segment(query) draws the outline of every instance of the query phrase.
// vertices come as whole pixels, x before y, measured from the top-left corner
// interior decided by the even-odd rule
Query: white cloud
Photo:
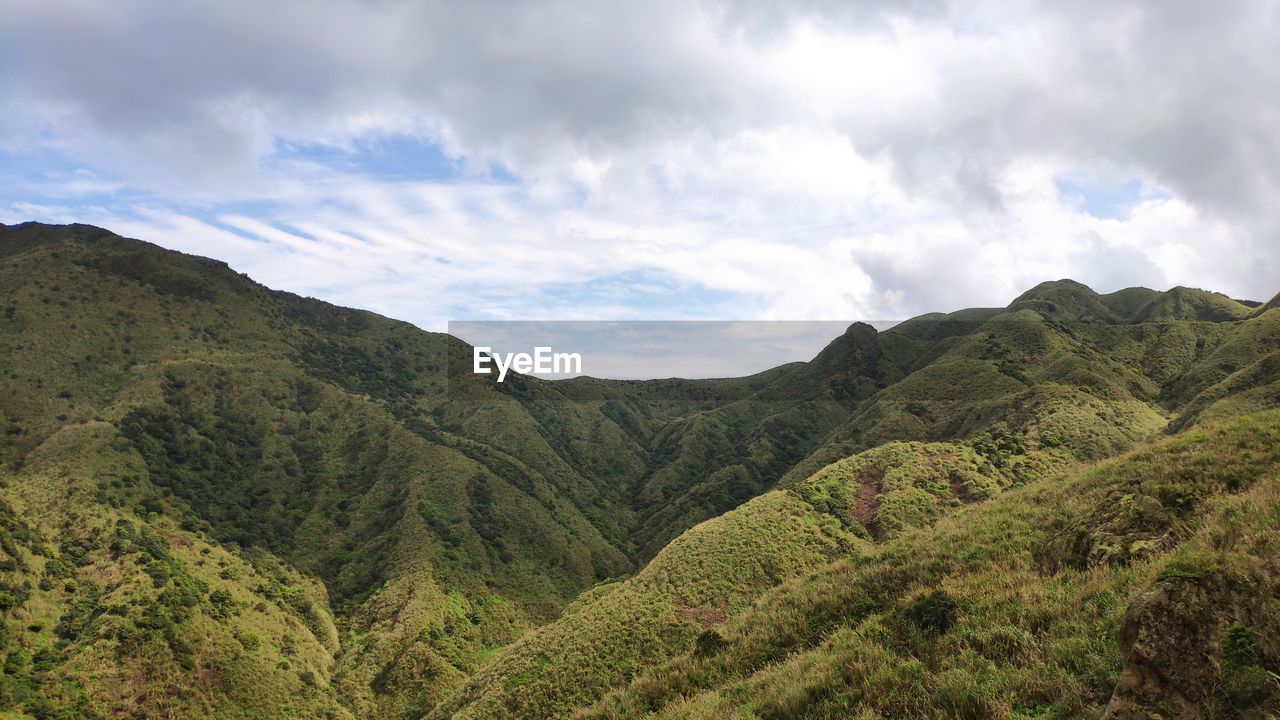
[[[375,309],[434,327],[459,310],[497,315],[644,313],[639,293],[586,307],[547,295],[547,288],[645,271],[735,300],[662,310],[663,314],[889,319],[924,311],[1003,303],[1035,282],[1069,275],[1107,291],[1125,284],[1191,284],[1265,300],[1279,274],[1280,68],[1272,61],[1280,28],[1277,2],[1101,4],[1029,2],[984,6],[966,2],[788,4],[767,2],[513,5],[500,3],[283,2],[270,5],[12,1],[0,26],[0,148],[16,155],[33,146],[94,170],[93,176],[0,174],[9,201],[3,218],[79,219],[184,250],[220,257],[268,284]],[[463,171],[450,180],[389,179],[359,165],[365,141],[394,134],[438,143]],[[1087,183],[1139,184],[1144,194],[1113,218],[1099,218],[1054,183],[1065,176]],[[356,160],[354,169],[280,154],[280,148],[327,146]]]

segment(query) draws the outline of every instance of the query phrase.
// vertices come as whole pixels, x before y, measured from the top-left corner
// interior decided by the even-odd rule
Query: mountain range
[[[883,331],[856,322],[812,359],[737,379],[635,381],[509,377],[502,384],[470,372],[471,347],[447,334],[266,288],[217,261],[181,254],[86,225],[0,227],[0,718],[1004,718],[1276,718],[1280,703],[1280,296],[1264,304],[1188,288],[1098,293],[1070,279],[1039,284],[1003,307],[923,315]]]

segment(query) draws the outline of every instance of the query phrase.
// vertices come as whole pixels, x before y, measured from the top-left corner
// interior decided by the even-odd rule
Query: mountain
[[[1006,307],[921,316],[883,332],[856,323],[812,359],[736,380],[546,381],[519,375],[500,385],[470,373],[470,348],[456,339],[370,314],[266,289],[218,262],[179,254],[88,226],[0,225],[0,709],[18,717],[634,717],[823,717],[974,716],[1134,716],[1161,703],[1177,712],[1268,712],[1280,638],[1272,621],[1277,415],[1280,399],[1280,309],[1184,288],[1097,293],[1069,280],[1041,284]],[[1203,663],[1177,648],[1194,639],[1214,649]]]
[[[250,715],[265,696],[282,708],[319,706],[345,713],[322,688],[343,687],[358,714],[433,704],[437,693],[466,675],[486,650],[551,617],[583,586],[630,568],[627,557],[586,514],[612,518],[610,501],[536,442],[538,428],[526,415],[509,417],[508,442],[531,444],[522,465],[498,448],[440,430],[440,425],[474,423],[445,409],[443,366],[451,340],[374,316],[267,291],[217,263],[182,256],[91,229],[23,227],[8,231],[2,281],[5,306],[4,458],[10,472],[8,501],[41,537],[38,549],[75,554],[72,565],[25,557],[29,576],[13,581],[40,632],[19,641],[30,654],[57,651],[60,670],[122,663],[97,691],[110,713]],[[154,538],[149,556],[116,539],[120,533]],[[68,612],[79,605],[92,609],[85,630],[67,626]],[[339,646],[339,620],[359,644]],[[503,531],[515,519],[529,544]],[[490,411],[519,406],[497,397]]]
[[[987,501],[960,508],[931,527],[898,535],[874,547],[858,546],[835,561],[769,588],[671,653],[656,658],[599,700],[573,688],[550,693],[585,706],[575,718],[1094,717],[1272,717],[1280,706],[1276,646],[1280,623],[1277,503],[1280,498],[1280,413],[1271,411],[1205,426],[1095,466],[1010,489]],[[513,716],[481,696],[458,717]],[[519,702],[536,696],[521,685],[504,691]]]
[[[1144,322],[1142,313],[1103,316],[1093,291],[1071,282],[1042,285],[1004,310],[918,318],[879,335],[903,334],[926,341],[906,375],[863,401],[824,444],[782,478],[780,487],[684,534],[669,547],[682,549],[675,571],[663,552],[642,571],[512,645],[430,717],[933,717],[995,717],[1023,707],[1027,716],[1143,717],[1151,707],[1177,707],[1176,717],[1236,706],[1280,709],[1280,693],[1264,673],[1277,671],[1280,656],[1268,649],[1238,677],[1204,665],[1186,669],[1196,694],[1178,697],[1180,677],[1159,674],[1194,642],[1222,644],[1229,631],[1271,647],[1280,636],[1269,618],[1279,577],[1269,547],[1280,538],[1274,515],[1280,474],[1279,408],[1280,312],[1217,321],[1219,304],[1180,303],[1180,319]],[[813,542],[779,542],[746,549],[728,539],[759,534],[749,520],[784,502],[799,509],[771,521],[816,530],[840,524],[831,549],[811,550]],[[1153,643],[1149,668],[1123,669],[1120,641]],[[1156,599],[1188,626],[1163,627],[1164,616],[1125,619]],[[727,569],[744,562],[766,564],[770,574],[739,579]],[[1156,623],[1155,638],[1128,637],[1145,623]],[[1206,579],[1207,586],[1189,590],[1163,582]],[[1223,517],[1251,507],[1238,526]],[[1069,629],[1048,635],[1055,622]]]

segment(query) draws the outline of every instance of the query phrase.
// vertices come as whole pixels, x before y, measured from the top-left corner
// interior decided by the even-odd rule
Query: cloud
[[[1068,275],[1110,291],[1126,284],[1192,284],[1255,298],[1271,297],[1280,268],[1280,132],[1280,68],[1272,60],[1280,35],[1280,4],[1272,0],[1133,4],[917,2],[402,3],[379,0],[189,3],[12,0],[0,25],[0,149],[17,169],[0,175],[5,217],[77,218],[190,251],[218,256],[265,282],[439,327],[448,316],[642,315],[650,309],[682,317],[896,318],[923,311],[1004,303],[1034,282]],[[373,147],[436,158],[420,177],[387,171]],[[625,292],[606,300],[600,282],[654,282],[686,304]],[[1086,200],[1106,196],[1105,213]]]

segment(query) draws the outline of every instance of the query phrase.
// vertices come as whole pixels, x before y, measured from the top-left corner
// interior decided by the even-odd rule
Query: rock
[[[1102,720],[1190,720],[1201,717],[1273,718],[1280,707],[1280,681],[1257,663],[1263,662],[1249,626],[1270,629],[1272,613],[1258,601],[1258,588],[1235,588],[1220,572],[1210,572],[1198,578],[1180,577],[1161,580],[1131,603],[1118,636],[1124,667]],[[1236,647],[1224,660],[1224,638],[1248,651]]]
[[[1118,638],[1124,667],[1103,720],[1193,719],[1199,715],[1206,690],[1218,677],[1219,646],[1225,623],[1220,617],[1222,589],[1220,576],[1212,573],[1198,580],[1180,578],[1159,582],[1130,605]]]
[[[1035,553],[1040,564],[1047,572],[1055,572],[1064,567],[1083,570],[1091,567],[1129,565],[1174,548],[1178,540],[1174,518],[1158,499],[1149,495],[1132,493],[1111,493],[1075,527],[1062,528],[1050,536]]]

